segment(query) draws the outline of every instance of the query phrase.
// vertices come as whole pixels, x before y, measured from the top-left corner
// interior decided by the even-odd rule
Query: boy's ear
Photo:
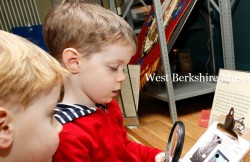
[[[76,49],[72,48],[66,48],[63,52],[63,57],[62,55],[63,62],[66,68],[73,74],[77,74],[79,71],[79,55],[80,55]]]
[[[5,149],[11,146],[13,142],[14,136],[13,128],[13,124],[11,118],[10,113],[7,109],[0,107],[0,152],[3,149]]]

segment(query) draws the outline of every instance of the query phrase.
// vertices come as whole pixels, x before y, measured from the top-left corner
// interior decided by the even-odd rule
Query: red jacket
[[[151,148],[128,140],[126,131],[123,125],[123,118],[121,112],[117,103],[113,100],[110,104],[107,105],[107,111],[97,108],[95,112],[78,118],[74,120],[63,125],[63,131],[59,134],[60,138],[60,143],[58,149],[53,158],[53,162],[154,162],[155,157],[161,150],[155,148]]]

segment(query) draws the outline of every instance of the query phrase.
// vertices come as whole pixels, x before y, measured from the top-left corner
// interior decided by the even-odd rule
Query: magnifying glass
[[[173,126],[170,133],[168,140],[166,152],[166,162],[178,162],[180,158],[184,142],[185,132],[185,128],[184,123],[180,121],[176,121]]]

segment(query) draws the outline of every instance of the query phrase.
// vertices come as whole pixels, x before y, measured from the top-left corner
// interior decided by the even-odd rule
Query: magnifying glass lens
[[[168,141],[166,153],[166,162],[178,162],[181,154],[184,142],[185,130],[185,128],[183,122],[179,121],[175,122],[171,130],[170,135]]]

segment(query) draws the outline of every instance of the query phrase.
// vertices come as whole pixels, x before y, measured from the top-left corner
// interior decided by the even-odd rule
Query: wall
[[[232,22],[233,28],[234,46],[235,60],[236,70],[243,70],[250,71],[250,25],[248,16],[249,12],[250,1],[242,0],[236,0],[235,4],[232,11]],[[206,65],[208,57],[209,57],[208,52],[207,43],[209,39],[207,36],[205,28],[203,29],[201,28],[197,30],[190,30],[189,31],[190,27],[200,26],[206,22],[201,18],[201,17],[198,11],[194,10],[191,14],[183,30],[176,43],[176,47],[179,48],[190,49],[192,53],[192,58],[194,62],[194,70],[196,71],[207,72],[205,65]],[[213,32],[214,49],[216,64],[216,73],[218,72],[219,68],[223,68],[223,56],[221,40],[220,27],[220,21],[218,12],[214,9],[213,18],[214,29]]]
[[[48,10],[51,6],[51,1],[49,0],[36,0],[36,3],[38,11],[41,21],[42,24],[44,21]]]
[[[48,10],[52,5],[52,3],[50,2],[52,2],[56,4],[60,2],[62,0],[35,0],[37,5],[39,15],[42,23],[44,22],[46,15],[46,14]],[[103,2],[103,4],[105,8],[109,8],[109,0],[102,0]],[[121,0],[116,0],[116,2],[115,0],[116,4],[121,4]]]
[[[250,1],[248,0],[238,0],[236,5],[233,11],[233,25],[234,39],[235,57],[236,65],[236,69],[241,70],[250,70],[250,26],[249,11]]]
[[[189,50],[191,52],[191,56],[193,65],[193,73],[210,73],[211,71],[208,60],[210,56],[209,55],[208,46],[210,38],[209,38],[207,33],[206,26],[207,24],[205,20],[201,15],[199,11],[201,7],[202,3],[197,3],[191,13],[186,22],[184,27],[181,32],[173,48]],[[218,56],[222,55],[222,52],[218,52],[217,51],[216,56]],[[221,48],[220,44],[215,46],[220,49]],[[219,56],[216,60],[222,60]],[[214,38],[217,37],[214,34]]]

